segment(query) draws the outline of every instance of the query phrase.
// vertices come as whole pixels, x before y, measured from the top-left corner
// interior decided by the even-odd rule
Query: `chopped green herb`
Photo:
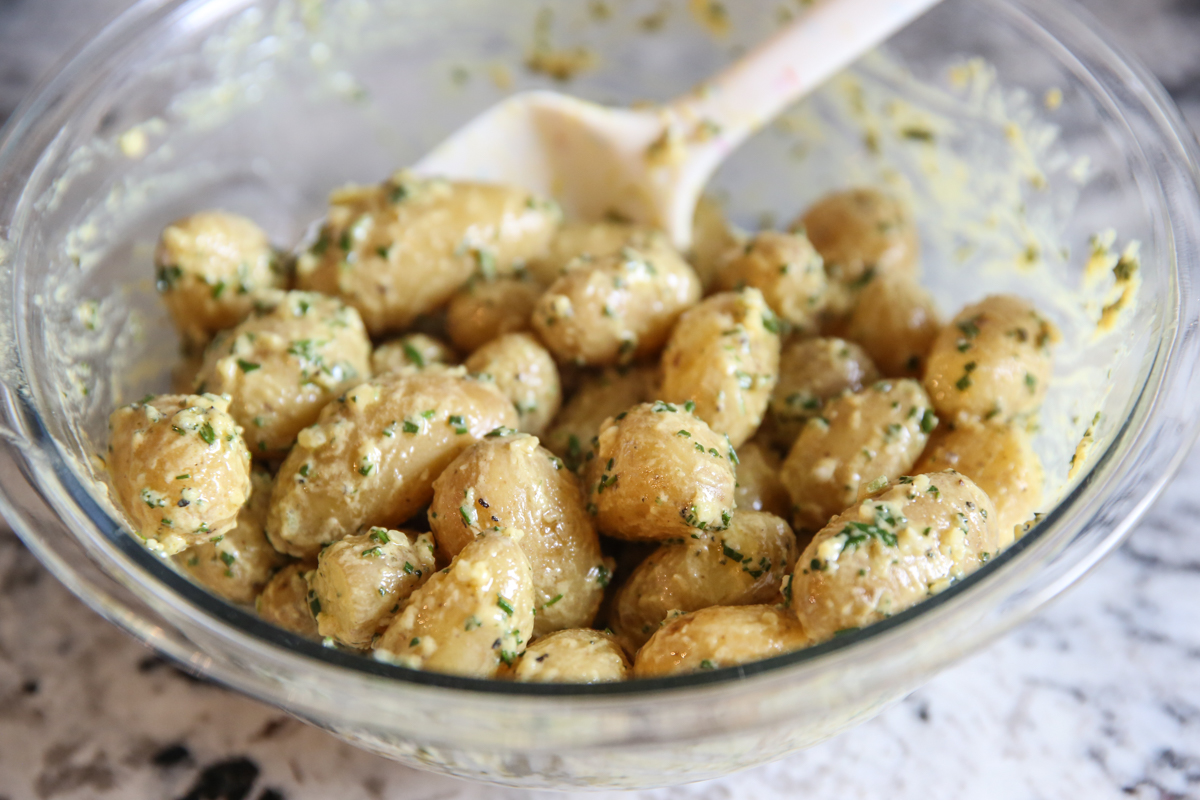
[[[175,476],[175,480],[187,480],[191,478],[190,474],[183,474]]]
[[[689,431],[680,429],[682,430],[677,431],[676,435],[685,437],[690,439],[691,435]]]
[[[375,546],[364,550],[360,553],[362,557],[373,557],[382,555],[382,550],[379,546]]]
[[[417,434],[420,430],[420,426],[415,422],[406,419],[403,423],[402,429],[404,433],[411,434]]]
[[[210,422],[206,422],[199,428],[199,435],[206,444],[211,445],[216,441],[216,434]]]
[[[512,616],[514,612],[511,602],[501,595],[497,595],[496,605],[508,616]]]
[[[723,541],[722,544],[722,553],[728,558],[739,563],[745,559],[742,554],[731,547]]]
[[[712,661],[708,659],[703,659],[700,664],[700,669],[705,670],[711,670],[716,668],[716,664]]]
[[[369,537],[372,540],[382,544],[386,544],[390,543],[390,538],[386,529],[378,527],[375,527],[370,530]]]
[[[239,358],[236,362],[243,373],[247,373],[252,372],[261,368],[261,364],[244,360]]]

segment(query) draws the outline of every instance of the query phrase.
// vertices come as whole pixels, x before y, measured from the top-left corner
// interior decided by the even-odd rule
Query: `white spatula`
[[[678,99],[656,108],[634,110],[606,107],[547,90],[517,93],[477,116],[413,167],[418,174],[521,186],[557,199],[569,215],[588,221],[614,215],[664,229],[680,249],[690,246],[693,211],[704,185],[727,155],[786,107],[935,4],[939,0],[816,0],[811,8],[748,55]]]

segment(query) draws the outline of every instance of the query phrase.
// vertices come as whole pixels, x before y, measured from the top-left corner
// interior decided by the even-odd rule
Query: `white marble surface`
[[[729,798],[862,798],[987,800],[1200,798],[1200,535],[1200,448],[1168,491],[1124,546],[1063,598],[1006,637],[943,674],[884,715],[832,741],[769,766],[718,781],[661,791],[593,796],[664,800],[725,800]],[[526,797],[527,793],[495,789],[419,773],[354,749],[254,701],[186,677],[92,614],[51,578],[10,533],[0,531],[0,800],[110,798],[227,798],[231,800],[420,799],[471,800]],[[1200,120],[1200,3],[1193,0],[1089,0],[1085,4],[1156,70],[1195,124]],[[0,118],[69,45],[125,3],[121,0],[0,0]]]

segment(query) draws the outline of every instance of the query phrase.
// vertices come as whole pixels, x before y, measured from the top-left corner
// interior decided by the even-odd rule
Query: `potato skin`
[[[517,682],[576,683],[588,684],[624,681],[632,667],[621,646],[611,635],[591,629],[577,628],[558,631],[535,639],[514,666],[513,677]]]
[[[584,480],[600,531],[616,538],[654,540],[689,537],[693,532],[726,529],[733,514],[736,477],[729,441],[711,430],[705,422],[683,408],[659,401],[652,404],[642,404],[604,422],[585,465]]]
[[[576,471],[581,467],[592,440],[598,433],[603,422],[637,404],[653,400],[657,394],[659,381],[656,369],[648,366],[620,368],[608,368],[597,374],[588,375],[560,411],[542,440],[543,445],[564,460],[570,470]]]
[[[198,350],[217,332],[236,325],[250,313],[259,294],[265,290],[284,288],[285,278],[277,267],[278,261],[264,231],[252,221],[239,215],[217,210],[208,210],[174,221],[163,230],[155,249],[156,286],[186,346]]]
[[[336,299],[305,292],[291,292],[275,297],[273,309],[263,308],[235,327],[219,334],[206,350],[204,362],[196,378],[198,390],[231,396],[230,413],[238,422],[254,455],[263,458],[283,458],[302,428],[313,423],[324,406],[343,391],[369,377],[371,346],[357,313]]]
[[[662,360],[662,384],[659,394],[662,399],[681,404],[690,400],[695,403],[695,414],[707,422],[714,432],[726,435],[735,448],[751,437],[760,425],[778,376],[780,344],[776,320],[757,289],[750,288],[711,296],[683,314],[671,335]]]
[[[456,293],[448,305],[446,323],[447,332],[455,346],[464,352],[472,352],[505,334],[531,330],[531,315],[544,288],[530,278],[500,278],[490,281],[474,279]]]
[[[752,605],[773,602],[779,594],[786,574],[790,571],[798,553],[795,536],[785,521],[773,515],[749,510],[737,510],[728,529],[719,533],[698,533],[677,543],[665,543],[638,566],[617,592],[610,625],[630,651],[635,651],[648,640],[672,612],[689,612],[712,606]]]
[[[148,542],[152,540],[169,556],[228,532],[236,526],[238,515],[251,494],[251,460],[239,428],[228,412],[228,400],[212,395],[163,395],[118,408],[110,415],[107,466],[117,502],[126,513],[137,535]]]
[[[725,253],[715,287],[722,291],[735,291],[747,286],[759,289],[769,307],[796,331],[804,333],[815,331],[826,300],[827,282],[822,259],[803,233],[788,233],[767,230],[756,234],[741,248]]]
[[[1029,434],[1019,428],[994,422],[960,419],[950,424],[940,426],[931,437],[920,459],[912,470],[914,474],[955,470],[969,478],[991,499],[996,509],[996,517],[993,523],[997,528],[1010,530],[1030,519],[1042,502],[1044,479],[1042,464],[1032,445]]]
[[[532,576],[529,563],[518,543],[523,532],[512,528],[506,532],[487,532],[466,545],[447,568],[438,572],[411,595],[408,603],[377,641],[374,656],[378,660],[413,668],[484,678],[494,677],[504,665],[511,664],[525,649],[534,627]]]
[[[648,246],[638,249],[626,247],[616,254],[577,262],[552,284],[537,302],[532,319],[533,327],[542,341],[560,362],[604,366],[648,358],[661,350],[680,314],[700,298],[700,283],[692,268],[660,238],[655,238]]]
[[[261,618],[274,625],[309,639],[319,639],[320,635],[312,610],[308,584],[305,576],[315,568],[315,562],[297,562],[284,567],[271,578],[255,601],[256,611]]]
[[[807,646],[811,642],[804,629],[789,611],[770,605],[708,607],[676,618],[663,625],[638,652],[634,664],[633,674],[636,679],[686,674],[747,663],[787,653]]]
[[[768,446],[756,440],[750,440],[737,449],[737,484],[735,490],[737,511],[761,511],[787,519],[791,513],[791,499],[780,477],[783,462]]]
[[[518,429],[539,436],[558,412],[562,401],[562,391],[557,368],[551,355],[532,335],[525,333],[511,333],[494,340],[471,355],[464,363],[468,371],[483,378],[492,380],[499,391],[512,402],[518,416]]]
[[[387,626],[398,610],[399,605],[435,572],[435,548],[432,536],[373,527],[366,533],[348,536],[323,549],[318,556],[317,568],[309,577],[310,594],[320,635],[330,637],[347,646],[366,650],[377,631]]]
[[[881,373],[860,345],[838,338],[824,337],[807,339],[792,339],[781,349],[779,378],[771,396],[768,414],[762,430],[774,447],[789,450],[809,419],[820,414],[826,402],[847,392],[856,392],[878,380]]]
[[[518,434],[489,438],[464,450],[434,481],[434,495],[428,518],[444,560],[453,557],[480,534],[493,529],[519,528],[525,532],[519,543],[531,566],[536,613],[534,633],[539,636],[559,629],[587,627],[592,623],[615,565],[602,555],[593,519],[588,513],[577,477],[566,469],[561,460],[539,445],[536,437]]]
[[[407,369],[421,369],[433,365],[449,365],[458,364],[458,354],[445,343],[434,337],[420,333],[409,333],[382,343],[374,349],[371,355],[371,367],[375,375]]]
[[[264,531],[273,478],[264,468],[255,467],[250,476],[252,489],[249,501],[239,511],[236,525],[229,532],[173,556],[176,565],[197,582],[215,594],[236,603],[252,603],[273,573],[286,560],[270,545]]]
[[[1059,337],[1056,329],[1025,299],[1007,295],[994,295],[964,309],[939,333],[930,350],[924,384],[940,414],[953,420],[961,415],[1004,421],[1035,411],[1043,401],[1053,370],[1049,346]]]
[[[929,399],[918,382],[909,378],[893,381],[881,381],[859,392],[835,399],[826,406],[821,416],[809,420],[793,446],[783,466],[782,479],[792,498],[796,532],[819,530],[834,516],[855,503],[862,489],[881,478],[893,480],[908,472],[920,455],[936,423]]]
[[[996,513],[987,495],[966,477],[954,472],[939,472],[905,479],[866,499],[831,520],[810,542],[798,561],[785,595],[813,641],[822,641],[843,630],[862,627],[903,611],[970,573],[1013,541],[1012,528],[1005,534],[995,523]]]
[[[517,418],[511,404],[492,385],[469,379],[461,368],[428,368],[420,372],[387,374],[355,387],[323,410],[317,423],[301,432],[295,446],[279,468],[268,515],[267,534],[277,549],[299,557],[315,556],[323,545],[370,526],[397,528],[432,499],[434,479],[463,449],[498,427],[514,427]]]
[[[874,279],[862,289],[845,331],[846,337],[860,344],[886,377],[920,377],[930,348],[941,327],[936,307],[931,296],[914,279],[906,275],[884,275]]]
[[[653,229],[624,222],[606,220],[597,222],[566,221],[560,226],[551,240],[546,251],[530,259],[527,266],[530,276],[543,286],[549,286],[565,273],[576,259],[591,260],[613,256],[626,246],[640,248],[662,236]]]
[[[346,187],[331,194],[327,221],[317,242],[297,261],[297,279],[302,288],[340,297],[358,310],[372,335],[407,328],[417,316],[440,307],[477,271],[489,277],[512,274],[516,264],[545,250],[562,217],[556,206],[515,188],[487,184],[455,183],[439,179],[421,179],[401,171],[380,185]]]

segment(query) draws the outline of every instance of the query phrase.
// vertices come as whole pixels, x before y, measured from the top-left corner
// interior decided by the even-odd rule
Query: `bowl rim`
[[[181,596],[187,602],[174,609],[190,622],[243,650],[268,649],[275,660],[296,672],[318,670],[335,680],[360,682],[369,691],[379,691],[381,676],[399,692],[412,685],[501,697],[641,698],[649,694],[706,689],[839,661],[848,652],[885,644],[904,632],[997,595],[1023,598],[984,633],[965,639],[958,655],[1019,622],[1084,574],[1125,538],[1180,465],[1200,430],[1200,419],[1185,417],[1167,442],[1162,439],[1163,405],[1178,394],[1200,356],[1200,345],[1188,335],[1200,316],[1200,301],[1195,295],[1176,236],[1178,228],[1167,223],[1163,257],[1171,260],[1173,301],[1153,363],[1127,417],[1087,473],[1029,533],[1003,553],[945,591],[889,619],[805,649],[743,665],[687,675],[597,685],[520,683],[413,670],[327,647],[278,628],[198,587],[151,555],[95,502],[49,434],[21,369],[32,360],[7,340],[1,343],[18,370],[2,369],[0,434],[12,441],[42,500],[61,522],[68,503],[72,519],[86,521],[105,533],[115,552],[99,566],[143,601],[162,603]],[[1107,85],[1121,80],[1138,96],[1144,113],[1177,156],[1173,165],[1193,191],[1200,181],[1196,144],[1170,99],[1145,67],[1104,40],[1083,10],[1066,3],[1056,5],[1027,0],[982,0],[994,10],[1032,23],[1091,75],[1090,60],[1112,73],[1093,80],[1092,91],[1119,108]],[[86,75],[114,50],[207,4],[202,0],[139,0],[105,27],[75,55],[61,63],[18,108],[0,135],[0,177],[11,176],[20,144],[73,82]],[[1143,495],[1087,552],[1079,553],[1046,585],[1036,586],[1009,564],[1052,552],[1051,531],[1061,541],[1072,530],[1059,531],[1084,500],[1097,495],[1099,488],[1147,467],[1138,459],[1157,446],[1159,459]],[[110,595],[81,585],[75,570],[53,554],[41,531],[29,526],[6,494],[10,486],[0,479],[0,509],[30,548],[88,605],[144,641],[255,696],[279,698],[260,680],[250,680],[235,671],[188,657],[187,647],[169,647],[134,621],[141,615]],[[13,263],[21,247],[5,247],[0,237],[0,278],[14,279]],[[1162,185],[1165,175],[1154,173],[1166,216],[1171,206]],[[252,0],[219,0],[220,9],[247,7]],[[1081,531],[1090,521],[1076,518],[1074,527]]]

